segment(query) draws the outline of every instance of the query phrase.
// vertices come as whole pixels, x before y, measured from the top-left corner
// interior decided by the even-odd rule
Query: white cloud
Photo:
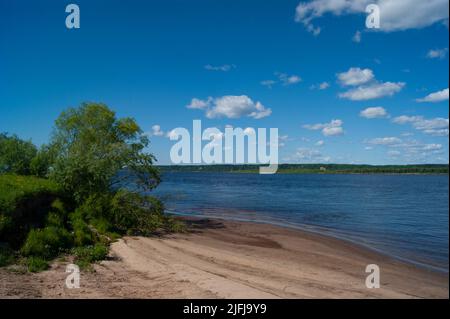
[[[448,48],[443,48],[445,49],[435,49],[429,50],[427,54],[427,58],[434,59],[444,59],[446,56],[448,52]]]
[[[441,118],[426,119],[421,116],[409,116],[403,115],[397,117],[392,120],[394,123],[403,125],[406,124],[411,124],[415,129],[420,131],[426,134],[434,136],[449,136],[449,119]]]
[[[413,162],[433,162],[437,159],[436,155],[440,155],[443,154],[443,145],[436,143],[431,143],[427,144],[416,140],[408,140],[403,142],[389,145],[387,145],[390,149],[387,155],[397,157],[401,155],[406,161]]]
[[[418,102],[439,102],[447,100],[449,100],[449,88],[448,88],[432,93],[423,98],[417,99],[415,100]]]
[[[300,76],[292,75],[291,76],[283,77],[282,78],[283,83],[286,85],[294,84],[300,82],[301,80]]]
[[[275,76],[279,79],[277,81],[273,80],[267,80],[261,81],[260,84],[269,88],[272,88],[272,86],[279,82],[283,85],[286,86],[296,84],[302,81],[301,77],[297,75],[290,75],[285,73],[275,72]]]
[[[360,112],[360,116],[368,119],[379,118],[384,118],[388,116],[388,114],[386,110],[382,107],[370,107],[365,109]]]
[[[352,41],[356,43],[360,43],[361,41],[361,33],[360,31],[356,31],[356,32],[352,38]]]
[[[391,96],[400,91],[406,84],[402,82],[386,82],[380,83],[376,82],[365,86],[361,86],[347,91],[339,94],[339,97],[344,98],[355,101],[369,100],[383,97],[387,96]]]
[[[325,90],[329,88],[330,86],[331,85],[327,82],[323,82],[316,85],[316,84],[311,85],[310,88],[312,90],[316,89],[321,90]]]
[[[272,88],[273,85],[276,84],[276,81],[272,80],[266,80],[259,82],[262,83],[260,84],[269,88]]]
[[[289,136],[287,135],[281,135],[280,137],[279,135],[278,142],[278,146],[280,147],[284,147],[286,142],[289,140]],[[270,147],[270,143],[269,141],[269,145]]]
[[[442,149],[442,145],[440,144],[427,144],[423,146],[422,150],[429,151],[439,150]]]
[[[372,70],[367,68],[366,69],[362,69],[358,67],[353,67],[348,70],[348,71],[337,74],[338,79],[341,84],[345,86],[355,86],[364,84],[374,79],[374,75]]]
[[[322,146],[326,143],[322,140],[320,140],[316,142],[315,145],[318,146]]]
[[[327,82],[321,82],[323,83],[319,84],[319,89],[321,90],[325,90],[325,89],[329,88],[330,84]]]
[[[342,127],[325,127],[322,131],[322,132],[324,136],[336,136],[341,135],[345,132],[344,131]]]
[[[411,140],[398,145],[390,146],[388,147],[395,148],[388,151],[388,156],[402,157],[405,161],[412,162],[416,163],[421,162],[427,163],[434,162],[438,159],[438,156],[443,154],[443,146],[440,144],[425,144],[419,141]]]
[[[193,109],[200,109],[202,110],[207,108],[210,104],[212,100],[212,99],[210,96],[207,100],[203,100],[196,98],[194,98],[192,99],[190,104],[186,106],[188,107],[186,108]]]
[[[232,68],[236,68],[236,66],[234,65],[229,65],[227,64],[223,65],[215,66],[208,64],[204,66],[205,69],[211,71],[218,71],[227,72],[231,70]]]
[[[339,119],[335,119],[328,123],[311,124],[303,125],[303,128],[310,130],[321,130],[323,135],[326,136],[336,136],[341,135],[345,132],[344,131],[342,127],[343,123],[343,121]]]
[[[193,109],[199,109],[204,110],[207,118],[221,118],[223,117],[236,119],[244,116],[251,117],[255,119],[260,119],[264,117],[269,116],[272,112],[270,108],[267,108],[259,102],[255,103],[252,99],[245,95],[237,96],[229,95],[216,98],[209,98],[206,100],[202,100],[194,98],[187,107]]]
[[[171,131],[167,132],[166,137],[170,139],[176,139],[178,135],[178,134],[175,133],[175,129],[172,129],[174,130],[169,130]]]
[[[161,129],[160,125],[153,125],[152,127],[152,131],[151,135],[156,136],[163,136],[164,134],[164,133]]]
[[[379,98],[387,96],[391,96],[400,91],[404,87],[405,83],[401,82],[380,82],[376,80],[373,71],[370,69],[362,69],[358,67],[351,67],[348,71],[336,74],[341,85],[354,87],[345,92],[339,94],[339,97],[355,101],[367,100]]]
[[[384,137],[380,138],[375,138],[368,141],[367,143],[374,145],[390,145],[397,144],[402,142],[402,140],[396,137]]]
[[[380,9],[381,22],[379,31],[387,32],[423,28],[438,22],[446,22],[448,25],[448,17],[449,4],[448,0],[430,0],[428,1],[418,0],[323,0],[314,0],[307,2],[300,2],[296,8],[295,21],[303,24],[308,31],[315,35],[320,34],[321,28],[312,22],[328,14],[336,16],[340,16],[352,14],[366,14],[365,9],[368,4],[377,4]]]
[[[331,158],[328,156],[324,156],[320,151],[313,149],[303,148],[299,148],[294,155],[293,158],[298,161],[305,162],[314,163],[318,163],[322,162],[325,163],[330,162]]]
[[[302,79],[297,75],[289,75],[285,73],[276,73],[276,74],[283,85],[290,85],[298,83],[302,81]]]

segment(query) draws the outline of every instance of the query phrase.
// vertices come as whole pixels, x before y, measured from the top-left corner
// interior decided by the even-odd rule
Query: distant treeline
[[[310,173],[333,174],[394,174],[448,174],[449,168],[449,164],[432,164],[410,165],[363,165],[341,164],[280,164],[277,173],[288,173],[295,174]],[[157,166],[162,173],[167,172],[221,172],[244,173],[258,173],[260,165],[248,164],[242,165],[179,165]]]

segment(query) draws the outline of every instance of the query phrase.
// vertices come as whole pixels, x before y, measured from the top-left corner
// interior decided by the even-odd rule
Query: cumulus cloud
[[[341,135],[345,132],[342,126],[343,125],[343,121],[339,119],[334,119],[328,123],[324,123],[312,124],[303,125],[303,128],[310,130],[321,130],[322,134],[325,136],[336,136]]]
[[[235,65],[230,65],[228,64],[216,66],[208,64],[204,66],[205,69],[211,71],[218,71],[227,72],[236,67]]]
[[[427,119],[421,116],[409,116],[403,115],[401,116],[395,117],[392,121],[397,124],[403,125],[408,124],[412,125],[415,129],[420,131],[426,134],[434,136],[449,136],[449,119],[439,118]]]
[[[370,69],[362,69],[358,67],[351,67],[348,71],[337,74],[338,82],[343,86],[352,87],[347,91],[339,94],[339,98],[344,98],[355,101],[369,100],[393,95],[398,92],[404,87],[405,83],[401,82],[380,82],[376,80],[373,71]]]
[[[427,54],[427,58],[434,59],[444,59],[446,56],[448,52],[448,48],[443,48],[445,49],[435,49],[429,50]]]
[[[387,145],[389,148],[388,155],[397,157],[401,155],[405,160],[412,162],[428,162],[437,160],[436,155],[442,155],[444,151],[443,149],[443,145],[438,143],[424,143],[420,141],[412,139],[404,141],[395,144]]]
[[[285,73],[276,73],[276,74],[283,85],[289,85],[298,83],[302,81],[302,80],[299,76],[295,75],[289,75]]]
[[[155,136],[163,136],[164,134],[164,133],[161,129],[160,125],[153,125],[152,128],[152,135]]]
[[[315,84],[311,85],[310,88],[312,90],[316,89],[321,90],[325,90],[329,88],[330,86],[331,85],[327,82],[321,82],[323,83]]]
[[[380,83],[376,82],[371,84],[351,89],[343,93],[339,93],[339,97],[348,99],[354,101],[360,101],[374,99],[393,95],[398,92],[402,90],[406,83],[400,82],[386,82]]]
[[[301,77],[297,75],[294,74],[290,75],[286,73],[275,72],[275,76],[277,77],[277,80],[267,80],[261,81],[260,84],[269,88],[272,88],[272,86],[278,83],[280,83],[285,86],[296,84],[302,81]]]
[[[448,17],[449,4],[448,0],[432,0],[428,1],[418,0],[321,0],[313,0],[308,2],[302,1],[297,5],[295,15],[295,21],[304,25],[307,31],[317,36],[321,33],[321,27],[315,24],[315,20],[327,15],[340,16],[354,14],[366,14],[365,9],[368,4],[377,4],[380,10],[381,21],[379,30],[385,32],[390,32],[411,29],[417,29],[426,27],[439,22],[446,22],[448,25]]]
[[[193,98],[187,108],[204,110],[207,118],[221,118],[223,117],[236,119],[244,116],[251,117],[255,119],[260,119],[269,116],[272,112],[270,108],[266,108],[262,103],[253,101],[252,99],[245,95],[235,96],[229,95],[216,98],[209,97],[207,100],[204,100]]]
[[[393,158],[401,157],[407,161],[414,162],[418,162],[422,161],[429,162],[430,160],[430,156],[434,156],[443,152],[443,145],[436,143],[424,143],[413,139],[403,140],[396,137],[383,137],[379,138],[375,138],[364,142],[369,145],[364,149],[371,150],[375,146],[380,146],[384,147],[388,149],[387,154],[390,157],[395,157]]]
[[[187,108],[192,109],[199,109],[203,110],[207,108],[211,103],[212,102],[212,98],[210,97],[209,96],[207,100],[202,100],[197,98],[193,98],[190,103],[190,104],[187,105]]]
[[[388,114],[386,110],[382,107],[368,107],[360,112],[360,116],[368,119],[379,118],[384,118],[388,116]]]
[[[364,84],[369,82],[374,79],[374,75],[372,70],[367,68],[366,69],[362,69],[358,67],[353,67],[348,70],[348,71],[340,73],[337,74],[338,79],[341,84],[345,86],[355,86]]]
[[[449,100],[449,88],[447,88],[433,93],[432,93],[423,98],[416,99],[417,102],[439,102],[447,100]]]

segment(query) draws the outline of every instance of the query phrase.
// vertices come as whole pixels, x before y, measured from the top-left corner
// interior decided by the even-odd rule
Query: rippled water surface
[[[448,222],[449,215],[448,176],[434,175],[354,175],[284,174],[268,175],[225,173],[165,173],[162,184],[153,193],[164,200],[167,210],[179,214],[216,217],[264,222],[299,228],[305,228],[354,241],[398,258],[448,272]]]

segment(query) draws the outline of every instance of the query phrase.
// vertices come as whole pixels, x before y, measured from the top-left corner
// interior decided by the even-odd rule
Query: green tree
[[[50,145],[42,145],[40,149],[37,151],[36,155],[32,160],[30,164],[30,168],[32,175],[40,177],[48,177],[49,174],[56,157],[56,149]]]
[[[0,173],[11,173],[23,175],[27,175],[31,174],[31,168],[30,168],[32,159],[34,158],[37,152],[36,148],[30,141],[26,141],[22,140],[15,135],[10,136],[3,132],[0,136]]]
[[[145,191],[149,191],[158,185],[160,181],[159,171],[153,166],[155,159],[153,155],[145,152],[149,144],[148,138],[142,134],[142,131],[133,118],[117,118],[114,112],[105,105],[96,103],[83,103],[79,108],[71,108],[61,114],[56,121],[56,127],[52,137],[51,147],[56,154],[50,177],[54,179],[80,203],[93,194],[98,194],[110,192],[121,186],[132,177],[134,183]],[[127,174],[119,174],[123,170],[127,170]]]

